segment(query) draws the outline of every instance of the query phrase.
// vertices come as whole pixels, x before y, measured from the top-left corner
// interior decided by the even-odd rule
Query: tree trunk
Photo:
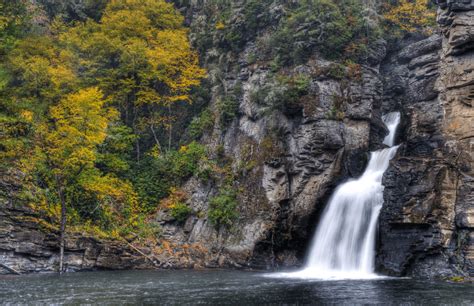
[[[168,104],[169,121],[169,132],[168,147],[168,151],[172,150],[171,149],[172,137],[172,126],[171,109],[171,104]]]
[[[141,162],[140,161],[140,147],[139,140],[137,137],[136,144],[136,155],[137,163]]]
[[[136,157],[137,163],[140,163],[140,145],[139,140],[140,142],[139,135],[139,131],[138,131],[136,123],[137,119],[137,112],[138,112],[137,108],[133,103],[133,112],[132,127],[133,133],[137,136],[138,136],[136,140]]]
[[[160,143],[157,137],[156,133],[154,129],[154,125],[152,123],[150,127],[150,128],[156,144],[159,150],[160,154],[162,153],[162,148]]]
[[[60,232],[60,248],[59,269],[59,274],[62,274],[63,272],[64,253],[65,239],[66,216],[66,205],[65,201],[62,187],[58,187],[58,191],[61,204],[61,211]]]

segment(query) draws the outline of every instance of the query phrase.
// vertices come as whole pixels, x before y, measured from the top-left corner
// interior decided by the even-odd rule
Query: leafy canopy
[[[36,2],[24,1],[0,1],[0,123],[1,131],[0,160],[2,168],[18,169],[25,174],[22,181],[27,197],[22,198],[53,221],[57,221],[61,203],[66,203],[70,225],[85,224],[115,233],[138,232],[144,229],[148,214],[169,192],[170,188],[195,171],[197,161],[203,154],[201,147],[192,144],[183,151],[165,150],[159,145],[166,138],[171,145],[171,128],[180,107],[191,102],[191,91],[206,74],[199,66],[197,55],[191,47],[182,17],[173,5],[163,0],[60,1],[52,0],[40,0]],[[173,175],[164,175],[158,183],[159,192],[155,192],[151,182],[141,185],[136,172],[142,169],[140,162],[145,157],[149,160],[150,172],[161,174],[164,169],[169,169]],[[35,24],[49,17],[42,31],[31,30],[30,18]]]

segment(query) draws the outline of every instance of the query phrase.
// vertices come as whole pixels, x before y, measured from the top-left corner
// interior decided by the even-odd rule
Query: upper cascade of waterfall
[[[388,135],[384,138],[383,143],[390,147],[394,146],[394,142],[396,134],[396,130],[400,122],[400,113],[398,112],[391,112],[384,115],[383,114],[382,119],[389,131]]]
[[[398,146],[393,146],[396,130],[400,122],[400,113],[392,112],[383,116],[383,120],[389,131],[383,142],[391,147],[372,152],[371,153],[369,162],[363,174],[357,179],[352,179],[338,186],[326,207],[319,223],[310,248],[305,269],[292,273],[283,273],[279,276],[288,277],[317,278],[323,279],[328,278],[370,278],[377,277],[374,273],[375,249],[375,241],[378,217],[383,204],[383,191],[382,178],[396,152]]]

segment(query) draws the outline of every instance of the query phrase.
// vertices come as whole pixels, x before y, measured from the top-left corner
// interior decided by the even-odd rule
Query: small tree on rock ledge
[[[67,204],[68,205],[67,188],[76,183],[84,172],[94,173],[86,170],[93,169],[97,156],[96,147],[106,139],[106,130],[110,120],[116,117],[117,113],[112,109],[103,107],[105,102],[102,92],[96,88],[89,88],[66,96],[57,105],[50,107],[50,123],[40,126],[39,133],[41,140],[40,150],[43,154],[46,163],[50,170],[51,176],[51,185],[55,188],[61,208],[60,227],[60,254],[59,273],[63,272],[63,266]]]

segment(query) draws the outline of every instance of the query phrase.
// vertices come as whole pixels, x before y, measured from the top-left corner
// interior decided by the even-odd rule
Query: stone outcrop
[[[438,17],[440,27],[432,36],[410,35],[392,45],[381,41],[370,45],[369,57],[362,68],[361,82],[352,81],[348,84],[326,75],[316,75],[311,72],[332,64],[317,57],[287,73],[303,73],[311,75],[310,97],[300,112],[281,112],[271,117],[262,116],[262,107],[249,99],[253,90],[268,82],[269,67],[264,63],[248,64],[245,57],[254,51],[255,45],[250,41],[237,59],[229,58],[222,82],[230,89],[236,80],[242,81],[243,97],[240,101],[240,117],[223,136],[217,130],[207,141],[215,146],[223,140],[226,154],[242,160],[243,139],[251,139],[257,148],[271,130],[281,131],[281,135],[276,141],[285,150],[285,155],[262,165],[263,171],[256,171],[251,181],[260,186],[253,190],[265,196],[246,195],[236,233],[217,232],[202,220],[196,221],[198,231],[190,227],[193,239],[210,242],[225,254],[223,262],[229,260],[241,266],[256,266],[295,265],[301,261],[319,215],[335,186],[348,177],[359,176],[365,165],[368,151],[379,148],[386,131],[380,121],[381,113],[398,110],[402,113],[402,123],[397,140],[401,145],[384,178],[385,192],[385,204],[380,218],[377,264],[379,271],[393,275],[432,276],[473,275],[473,261],[472,209],[473,204],[472,177],[472,134],[473,128],[472,102],[473,98],[472,5],[470,1],[440,1]],[[335,96],[344,97],[338,118],[327,116],[334,108]],[[187,12],[192,28],[200,9],[192,6]],[[208,185],[207,196],[215,192]],[[249,208],[254,213],[250,216],[245,213]]]
[[[163,238],[158,244],[130,240],[93,237],[87,234],[75,233],[66,235],[65,246],[65,270],[68,272],[90,270],[156,269],[177,268],[193,268],[216,267],[218,263],[206,246],[193,244],[177,244],[172,241],[180,241],[178,236],[169,241]],[[1,204],[0,209],[0,274],[18,273],[57,272],[59,264],[59,243],[58,232],[43,220],[32,210],[23,206],[17,207]]]
[[[474,77],[474,39],[472,35],[474,28],[474,6],[470,1],[439,1],[438,22],[440,26],[440,32],[422,40],[414,42],[407,41],[401,50],[395,50],[388,56],[383,65],[385,79],[384,104],[385,109],[402,109],[404,125],[399,137],[402,144],[397,155],[384,177],[385,193],[385,203],[380,219],[379,251],[377,261],[380,270],[388,274],[432,277],[459,275],[470,276],[474,275],[474,229],[473,225],[474,193],[473,185],[474,165],[473,153],[474,135],[473,83]]]
[[[57,272],[59,259],[58,234],[50,229],[42,228],[37,216],[31,210],[24,208],[17,208],[2,206],[0,210],[0,263],[6,267],[0,267],[0,274],[12,272],[7,267],[21,273],[44,272]],[[116,241],[106,241],[77,234],[66,239],[65,252],[66,271],[71,271],[101,269],[130,269],[153,268],[159,261],[153,262],[125,243]]]
[[[381,147],[381,140],[387,132],[381,122],[381,108],[383,85],[379,72],[379,64],[385,56],[386,44],[382,39],[370,46],[369,57],[360,68],[358,77],[350,78],[334,76],[329,71],[336,65],[316,54],[304,64],[286,69],[285,75],[304,75],[309,77],[309,92],[301,99],[299,105],[268,111],[268,103],[279,89],[272,75],[271,61],[249,62],[250,55],[259,53],[256,41],[267,34],[265,29],[261,29],[256,38],[248,41],[239,53],[219,53],[219,35],[213,36],[214,44],[201,56],[209,71],[212,91],[211,108],[216,109],[223,91],[232,93],[235,87],[240,88],[238,117],[224,132],[218,124],[203,140],[210,148],[221,147],[231,162],[234,171],[244,164],[254,163],[252,168],[236,179],[235,185],[239,192],[239,219],[232,228],[215,228],[205,216],[191,216],[182,227],[163,215],[159,220],[166,236],[185,243],[198,243],[208,246],[214,265],[240,267],[260,267],[293,266],[301,263],[318,217],[335,186],[344,180],[362,173],[370,150]],[[195,211],[207,211],[209,199],[217,194],[217,186],[200,182],[197,178],[193,178],[183,187],[190,196],[188,203]],[[192,37],[201,32],[206,17],[201,4],[191,3],[184,11],[191,28]],[[256,101],[255,94],[264,87],[268,90],[263,101]],[[270,26],[279,18],[279,14],[270,14],[274,19],[268,21]],[[277,5],[267,8],[273,12],[279,11]],[[237,1],[234,10],[239,12]]]

